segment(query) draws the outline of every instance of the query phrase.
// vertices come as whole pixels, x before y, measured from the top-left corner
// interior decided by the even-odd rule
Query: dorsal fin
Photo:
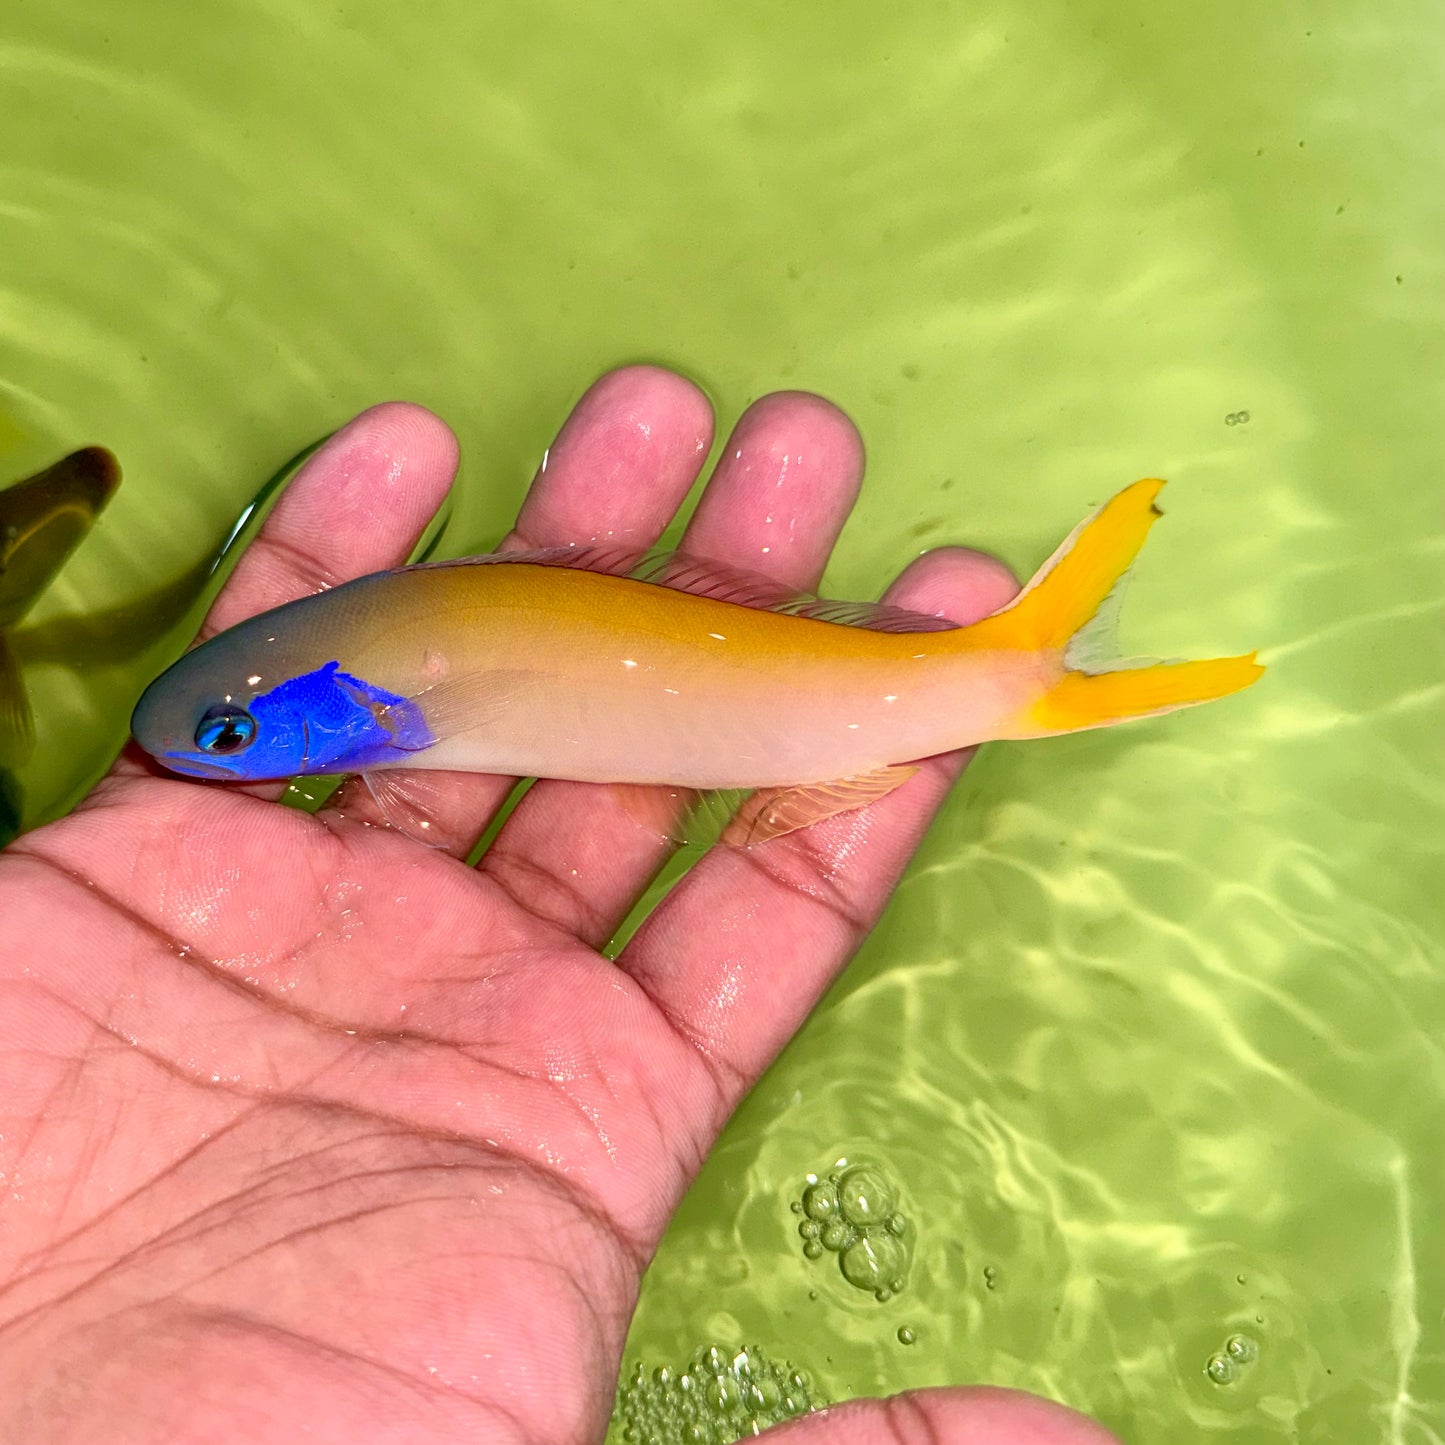
[[[429,567],[526,564],[586,571],[628,579],[733,604],[879,632],[906,633],[955,630],[958,625],[946,619],[878,603],[860,603],[821,599],[811,592],[796,590],[759,573],[676,550],[636,551],[596,544],[491,554],[423,564]]]

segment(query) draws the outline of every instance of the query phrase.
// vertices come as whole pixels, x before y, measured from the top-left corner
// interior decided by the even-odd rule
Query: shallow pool
[[[821,390],[853,411],[871,448],[871,483],[828,577],[834,595],[873,596],[902,560],[939,541],[975,541],[1029,572],[1090,504],[1144,473],[1170,476],[1167,516],[1135,574],[1124,640],[1141,653],[1199,657],[1261,645],[1272,671],[1243,698],[1136,728],[984,751],[940,821],[877,935],[737,1117],[676,1221],[647,1280],[627,1359],[675,1364],[704,1342],[752,1343],[805,1369],[824,1397],[973,1380],[1028,1386],[1094,1412],[1132,1443],[1436,1441],[1445,1436],[1442,910],[1445,444],[1444,107],[1427,35],[1439,11],[1417,4],[1244,5],[830,3],[673,6],[214,0],[203,24],[167,0],[7,7],[0,30],[6,140],[0,176],[0,484],[89,441],[112,447],[127,471],[118,499],[17,638],[43,741],[22,779],[32,819],[63,809],[106,762],[141,685],[182,644],[189,593],[136,609],[207,556],[266,477],[299,448],[374,400],[402,395],[441,410],[462,436],[466,461],[444,549],[485,550],[503,530],[555,425],[597,371],[639,357],[675,364],[711,389],[725,425],[750,398],[785,385]],[[843,1157],[873,1160],[895,1184],[911,1247],[906,1287],[883,1303],[847,1284],[832,1253],[808,1260],[790,1202]]]

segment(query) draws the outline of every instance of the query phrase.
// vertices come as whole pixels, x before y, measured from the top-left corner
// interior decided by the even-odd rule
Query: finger
[[[710,1064],[723,1095],[723,1118],[787,1041],[873,925],[925,830],[973,749],[930,758],[907,784],[876,803],[749,849],[712,848],[651,915],[618,959]],[[1017,590],[1013,578],[998,561],[965,549],[943,549],[915,561],[886,593],[886,602],[968,623],[998,608]],[[701,1148],[700,1137],[677,1141],[683,1152]],[[720,1127],[719,1119],[695,1124],[700,1132]]]
[[[573,410],[545,456],[502,551],[600,541],[644,550],[660,536],[698,475],[712,441],[712,411],[704,394],[688,380],[661,368],[635,365],[606,374],[592,385]],[[352,779],[318,816],[335,826],[342,818],[365,823],[390,823],[415,832],[458,857],[468,853],[517,780],[492,774],[398,772],[386,775],[379,785],[391,802],[383,807],[360,779]]]
[[[858,492],[863,470],[863,448],[855,428],[843,413],[822,398],[804,393],[778,393],[756,402],[740,419],[683,537],[682,548],[697,555],[747,566],[802,588],[815,585]],[[673,848],[660,833],[640,824],[608,788],[553,780],[537,785],[518,807],[482,861],[481,868],[538,915],[595,947],[610,938]]]
[[[713,430],[712,408],[701,390],[683,377],[657,366],[631,366],[606,374],[591,387],[571,413],[545,458],[520,510],[515,527],[499,550],[538,548],[598,541],[643,550],[654,544],[698,476],[711,445]]]
[[[756,570],[802,589],[815,588],[843,525],[857,499],[864,471],[864,445],[850,418],[827,400],[809,393],[785,392],[764,397],[747,410],[729,439],[715,473],[684,533],[682,550]]]
[[[199,636],[203,640],[263,610],[403,562],[450,488],[458,464],[458,443],[447,424],[425,408],[408,403],[385,403],[362,412],[327,441],[299,471],[244,554],[203,622]]]
[[[259,612],[365,574],[403,563],[447,493],[456,471],[459,450],[454,435],[440,417],[417,405],[392,401],[365,410],[326,441],[299,470],[244,553],[205,618],[198,636],[202,641]],[[155,770],[133,756],[116,765],[119,772]],[[257,795],[277,797],[283,785],[269,784],[246,788]]]
[[[763,1437],[780,1445],[904,1445],[908,1442],[927,1441],[937,1445],[1103,1445],[1118,1445],[1117,1438],[1098,1424],[1061,1405],[1019,1391],[982,1387],[920,1389],[886,1399],[860,1399],[812,1413],[766,1432]]]

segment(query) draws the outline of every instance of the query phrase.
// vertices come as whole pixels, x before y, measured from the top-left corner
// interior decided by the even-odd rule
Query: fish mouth
[[[239,780],[235,772],[225,767],[212,762],[206,761],[189,754],[168,751],[157,754],[157,760],[171,772],[213,780],[234,782]]]

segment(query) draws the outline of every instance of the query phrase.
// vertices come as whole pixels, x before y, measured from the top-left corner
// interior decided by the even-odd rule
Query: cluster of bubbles
[[[1249,1335],[1235,1332],[1226,1339],[1221,1349],[1210,1356],[1205,1367],[1205,1374],[1215,1385],[1230,1385],[1238,1379],[1242,1371],[1248,1368],[1258,1357],[1258,1345]]]
[[[1239,411],[1228,413],[1224,418],[1226,426],[1234,426],[1246,424],[1250,421],[1250,414],[1248,410],[1239,410]]]
[[[806,1375],[789,1365],[775,1363],[760,1348],[749,1346],[731,1352],[714,1345],[699,1349],[679,1371],[663,1365],[649,1372],[640,1364],[620,1388],[613,1417],[621,1423],[621,1439],[629,1445],[725,1445],[818,1408]]]
[[[853,1287],[870,1292],[880,1301],[887,1301],[904,1288],[909,1254],[904,1241],[908,1222],[897,1209],[897,1190],[882,1168],[874,1164],[861,1162],[840,1168],[825,1176],[807,1175],[801,1198],[791,1204],[792,1211],[803,1216],[797,1227],[806,1257],[817,1260],[827,1251],[837,1255],[843,1276]]]

